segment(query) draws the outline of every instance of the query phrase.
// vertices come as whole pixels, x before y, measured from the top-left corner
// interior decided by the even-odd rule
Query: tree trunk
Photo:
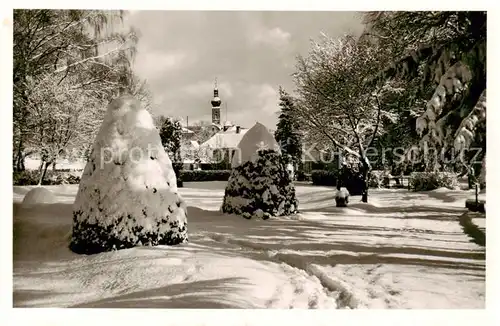
[[[371,168],[368,158],[363,155],[362,158],[362,165],[363,169],[362,174],[362,179],[363,185],[362,183],[363,188],[362,193],[362,202],[367,203],[368,201],[368,179],[370,174]]]
[[[25,170],[25,166],[24,161],[25,161],[25,157],[23,153],[23,145],[22,138],[19,142],[15,159],[15,169],[20,172]]]
[[[50,164],[50,162],[48,162],[42,161],[42,165],[43,167],[41,171],[40,177],[38,185],[41,186],[46,175],[47,170]]]
[[[39,169],[39,175],[40,175],[38,184],[36,185],[40,186],[42,185],[42,181],[44,177],[44,168],[46,164],[45,161],[42,161]]]
[[[363,175],[363,187],[362,198],[362,202],[367,203],[368,201],[368,186],[367,177],[368,179],[367,173],[364,172]]]

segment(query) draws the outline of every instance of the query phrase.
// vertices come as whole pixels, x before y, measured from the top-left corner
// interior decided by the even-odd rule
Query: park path
[[[224,190],[209,189],[194,191],[187,189],[181,191],[188,202],[193,203],[189,213],[195,222],[190,225],[194,241],[211,241],[234,246],[235,252],[258,259],[282,262],[316,276],[327,290],[340,292],[339,305],[354,308],[368,307],[373,308],[484,308],[485,282],[485,248],[472,243],[457,220],[463,212],[465,199],[471,196],[469,192],[439,189],[431,192],[413,193],[406,190],[372,190],[369,204],[359,203],[360,198],[353,197],[348,208],[334,208],[333,188],[300,186],[297,189],[301,213],[294,217],[248,223],[248,227],[242,229],[240,221],[225,217],[217,212]]]

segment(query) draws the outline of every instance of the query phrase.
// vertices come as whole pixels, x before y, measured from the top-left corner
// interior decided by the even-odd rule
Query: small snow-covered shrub
[[[297,213],[298,203],[293,184],[283,159],[279,154],[272,150],[265,150],[259,152],[255,159],[246,162],[234,168],[228,181],[225,191],[222,208],[222,212],[232,214],[236,214],[248,219],[255,217],[263,219],[267,219],[273,216],[282,216]]]
[[[384,170],[374,170],[372,171],[371,171],[369,176],[368,185],[371,188],[380,188],[389,187],[390,179],[391,176],[389,172]]]
[[[446,172],[414,172],[410,174],[409,183],[409,188],[413,191],[428,191],[433,190],[444,187],[450,189],[455,189],[458,185],[458,179],[456,173]]]
[[[349,194],[348,190],[344,187],[343,187],[338,190],[335,196],[336,206],[337,207],[346,207],[348,203],[349,195]]]
[[[333,171],[323,170],[313,170],[311,173],[311,178],[313,185],[330,186],[336,186],[337,182],[337,172]]]
[[[182,170],[181,173],[181,177],[184,182],[205,181],[227,181],[231,173],[231,170],[192,170],[194,171],[188,170]]]

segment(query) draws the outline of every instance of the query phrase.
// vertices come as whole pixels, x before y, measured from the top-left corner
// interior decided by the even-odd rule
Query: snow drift
[[[171,161],[161,145],[161,140],[149,113],[141,107],[139,102],[131,96],[125,96],[111,102],[100,130],[95,140],[89,160],[85,167],[73,207],[73,229],[70,247],[74,252],[89,254],[142,245],[156,245],[160,244],[173,245],[187,241],[187,222],[186,205],[177,192],[176,178]]]
[[[53,193],[49,190],[43,187],[35,187],[28,192],[25,196],[22,203],[22,208],[29,208],[39,204],[52,204],[57,202],[56,198]]]

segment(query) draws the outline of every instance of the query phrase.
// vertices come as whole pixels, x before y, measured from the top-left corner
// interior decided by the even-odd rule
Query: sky
[[[362,29],[360,13],[343,11],[319,12],[234,11],[230,12],[204,11],[132,11],[125,22],[138,30],[140,37],[134,68],[139,76],[147,80],[154,96],[155,107],[152,113],[183,118],[184,124],[188,116],[190,125],[198,121],[211,121],[211,100],[213,96],[214,80],[218,80],[219,95],[222,100],[221,120],[225,122],[227,106],[227,120],[243,127],[251,127],[257,120],[273,130],[276,126],[279,108],[278,88],[281,84],[289,93],[295,89],[291,75],[294,71],[297,55],[307,55],[311,39],[318,39],[322,32],[334,38],[348,33],[359,34]]]

